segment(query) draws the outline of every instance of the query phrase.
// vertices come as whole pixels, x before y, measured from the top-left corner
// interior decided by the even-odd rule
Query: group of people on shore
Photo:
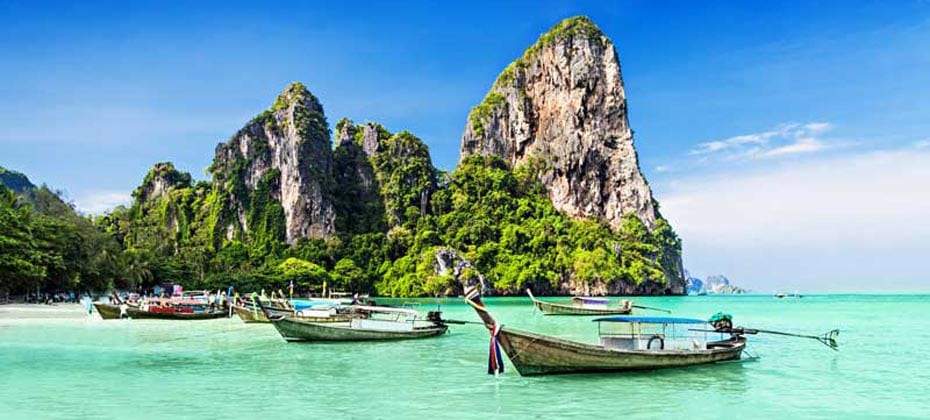
[[[26,293],[22,298],[24,303],[31,304],[45,304],[49,305],[57,303],[79,303],[82,298],[82,294],[77,294],[73,291],[67,291],[69,292],[39,293]],[[90,296],[86,294],[83,296]]]

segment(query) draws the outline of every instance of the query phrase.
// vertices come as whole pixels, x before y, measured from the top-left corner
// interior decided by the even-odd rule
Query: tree
[[[343,258],[338,261],[335,266],[333,272],[333,281],[335,286],[346,290],[355,292],[359,291],[363,291],[362,288],[365,283],[364,273],[355,263],[351,258]]]
[[[150,250],[130,248],[123,251],[120,257],[125,276],[129,283],[124,285],[129,287],[130,289],[135,290],[139,287],[143,287],[153,280],[157,269],[154,255]]]
[[[293,281],[296,286],[302,289],[322,288],[324,282],[331,284],[331,278],[324,268],[316,264],[296,258],[291,257],[286,259],[277,266],[279,278],[283,281],[276,285],[278,287],[283,287],[288,283]]]
[[[39,263],[40,256],[32,239],[30,226],[32,214],[28,206],[22,206],[13,191],[0,185],[0,276],[3,280],[0,287],[12,291],[33,287],[45,276],[45,267]]]

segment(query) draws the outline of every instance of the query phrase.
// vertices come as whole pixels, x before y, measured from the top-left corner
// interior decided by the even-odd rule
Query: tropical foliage
[[[77,215],[72,207],[60,200],[58,195],[45,187],[37,188],[31,185],[18,195],[0,183],[0,293],[37,292],[52,290],[103,290],[116,285],[120,285],[122,268],[119,245],[111,236],[97,229],[91,220]]]
[[[336,124],[341,138],[333,152],[332,174],[316,173],[335,211],[335,234],[327,238],[301,238],[292,246],[285,242],[285,212],[274,191],[280,191],[281,172],[271,167],[258,179],[247,182],[248,170],[268,140],[260,135],[251,135],[250,154],[209,167],[213,182],[195,182],[189,174],[177,171],[171,163],[157,163],[133,194],[133,204],[95,218],[82,217],[45,187],[14,192],[3,188],[0,203],[0,289],[22,290],[102,289],[117,287],[145,290],[162,283],[178,283],[193,289],[224,289],[231,285],[241,290],[282,289],[293,283],[298,291],[321,290],[324,283],[333,288],[395,296],[441,295],[461,292],[453,277],[435,272],[437,250],[450,247],[475,266],[460,275],[468,278],[480,272],[501,293],[515,293],[529,286],[541,292],[620,282],[633,287],[646,283],[662,284],[669,278],[680,278],[680,240],[665,220],[659,218],[651,230],[635,214],[625,216],[619,229],[613,230],[598,220],[575,220],[556,210],[538,179],[545,163],[532,161],[512,169],[497,156],[466,156],[451,174],[434,169],[427,146],[410,132],[391,133],[376,123],[365,126],[368,139],[347,119]],[[307,136],[326,137],[325,118],[313,97],[297,128]],[[273,125],[275,114],[266,111],[254,120]]]

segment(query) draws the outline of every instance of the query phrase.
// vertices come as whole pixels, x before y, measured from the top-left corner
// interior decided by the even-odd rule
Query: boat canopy
[[[294,309],[299,311],[307,309],[323,308],[327,308],[334,307],[342,302],[330,301],[321,301],[299,300],[294,299],[290,302]]]
[[[574,299],[572,300],[577,300],[585,303],[594,304],[607,304],[609,303],[609,299],[605,298],[593,297],[581,297],[577,296],[572,298]]]
[[[637,323],[664,324],[703,324],[707,322],[705,320],[685,318],[667,317],[639,317],[617,316],[612,317],[605,317],[592,320],[595,322],[614,322]]]
[[[415,317],[420,315],[417,311],[411,309],[394,307],[372,306],[355,305],[355,306],[350,307],[356,310],[377,313],[387,313],[402,314]]]

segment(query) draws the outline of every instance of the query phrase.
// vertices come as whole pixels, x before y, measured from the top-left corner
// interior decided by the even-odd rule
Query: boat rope
[[[755,350],[753,346],[752,351],[751,353],[749,349],[751,345],[747,345],[746,348],[744,348],[743,352],[747,354],[749,356],[747,360],[753,360],[758,358],[757,354],[754,354]]]

